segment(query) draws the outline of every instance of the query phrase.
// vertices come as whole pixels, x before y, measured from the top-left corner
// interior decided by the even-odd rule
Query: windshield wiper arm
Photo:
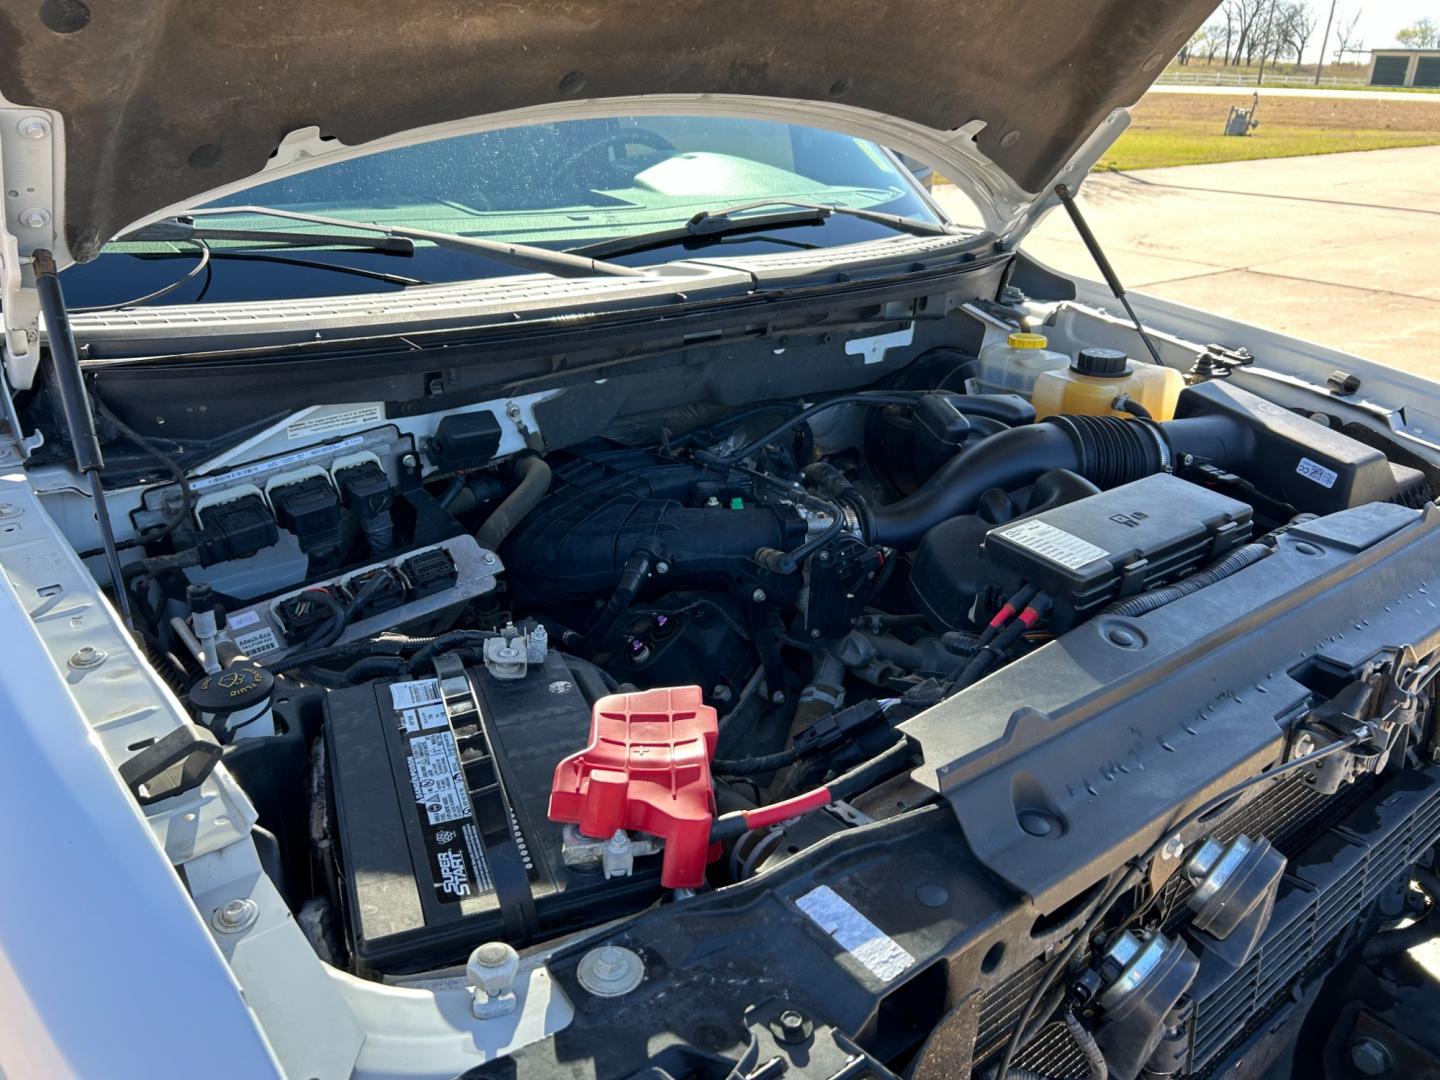
[[[835,205],[779,198],[760,200],[697,213],[681,226],[623,237],[567,250],[574,255],[600,258],[634,253],[695,239],[715,238],[793,225],[817,225],[836,214],[875,222],[912,235],[953,235],[952,230],[943,224],[905,216]],[[783,206],[793,208],[779,213],[742,216],[745,212],[769,206]]]
[[[270,216],[339,228],[356,229],[385,237],[427,241],[441,247],[479,254],[506,265],[567,278],[605,276],[644,277],[644,271],[573,254],[529,245],[496,241],[404,226],[384,225],[258,206],[198,208],[184,211],[189,218],[242,214]]]

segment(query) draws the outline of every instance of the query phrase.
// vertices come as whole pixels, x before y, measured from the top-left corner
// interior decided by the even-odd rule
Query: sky
[[[1367,49],[1391,47],[1395,45],[1395,32],[1426,16],[1440,24],[1440,0],[1336,0],[1336,21],[1346,18],[1358,9],[1361,13],[1357,26],[1358,34]],[[1317,27],[1305,55],[1306,62],[1313,62],[1318,54],[1331,0],[1308,0],[1317,15]],[[1333,29],[1327,58],[1332,58],[1335,45]]]
[[[1440,0],[1432,0],[1428,3],[1414,0],[1339,0],[1339,9],[1351,12],[1359,8],[1362,14],[1358,25],[1367,48],[1381,48],[1394,45],[1396,31],[1427,15],[1435,22],[1440,23]],[[1323,31],[1325,16],[1328,12],[1328,3],[1324,0],[1311,0],[1320,17],[1320,28],[1317,32],[1317,40],[1312,48],[1318,51],[1318,34]]]

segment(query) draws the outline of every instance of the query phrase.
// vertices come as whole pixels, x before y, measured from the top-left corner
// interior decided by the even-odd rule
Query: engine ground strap
[[[538,935],[540,927],[530,882],[532,866],[504,785],[487,720],[462,659],[454,654],[442,654],[433,661],[443,705],[453,731],[472,810],[492,876],[507,939],[515,944],[526,944]]]

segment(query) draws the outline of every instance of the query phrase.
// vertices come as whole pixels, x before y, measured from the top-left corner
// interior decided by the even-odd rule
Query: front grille
[[[1318,794],[1300,778],[1286,780],[1227,816],[1212,831],[1224,841],[1240,834],[1266,837],[1293,862],[1332,833],[1334,874],[1321,889],[1285,879],[1264,943],[1245,964],[1222,979],[1212,966],[1203,970],[1192,991],[1196,999],[1194,1055],[1195,1068],[1203,1070],[1278,1005],[1298,978],[1320,965],[1385,887],[1440,839],[1440,769],[1426,769],[1423,794],[1410,794],[1411,810],[1384,825],[1368,820],[1351,833],[1338,823],[1355,824],[1350,817],[1373,793],[1373,785],[1354,784],[1332,797]],[[982,997],[974,1061],[992,1063],[1035,989],[1046,960],[1037,956]],[[1085,1059],[1062,1023],[1043,1027],[1015,1063],[1058,1078],[1086,1076]],[[1178,875],[1162,888],[1158,910],[1172,912],[1165,926],[1173,934],[1189,914],[1183,902],[1190,888]]]

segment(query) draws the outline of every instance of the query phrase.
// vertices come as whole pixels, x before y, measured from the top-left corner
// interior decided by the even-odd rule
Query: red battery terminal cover
[[[667,888],[696,888],[704,883],[706,863],[719,856],[719,845],[711,845],[710,834],[716,811],[710,764],[719,737],[716,711],[703,703],[700,687],[686,686],[607,696],[594,704],[589,746],[562,761],[556,768],[547,814],[552,821],[576,824],[584,836],[605,840],[621,829],[638,831],[664,840],[660,883]]]

